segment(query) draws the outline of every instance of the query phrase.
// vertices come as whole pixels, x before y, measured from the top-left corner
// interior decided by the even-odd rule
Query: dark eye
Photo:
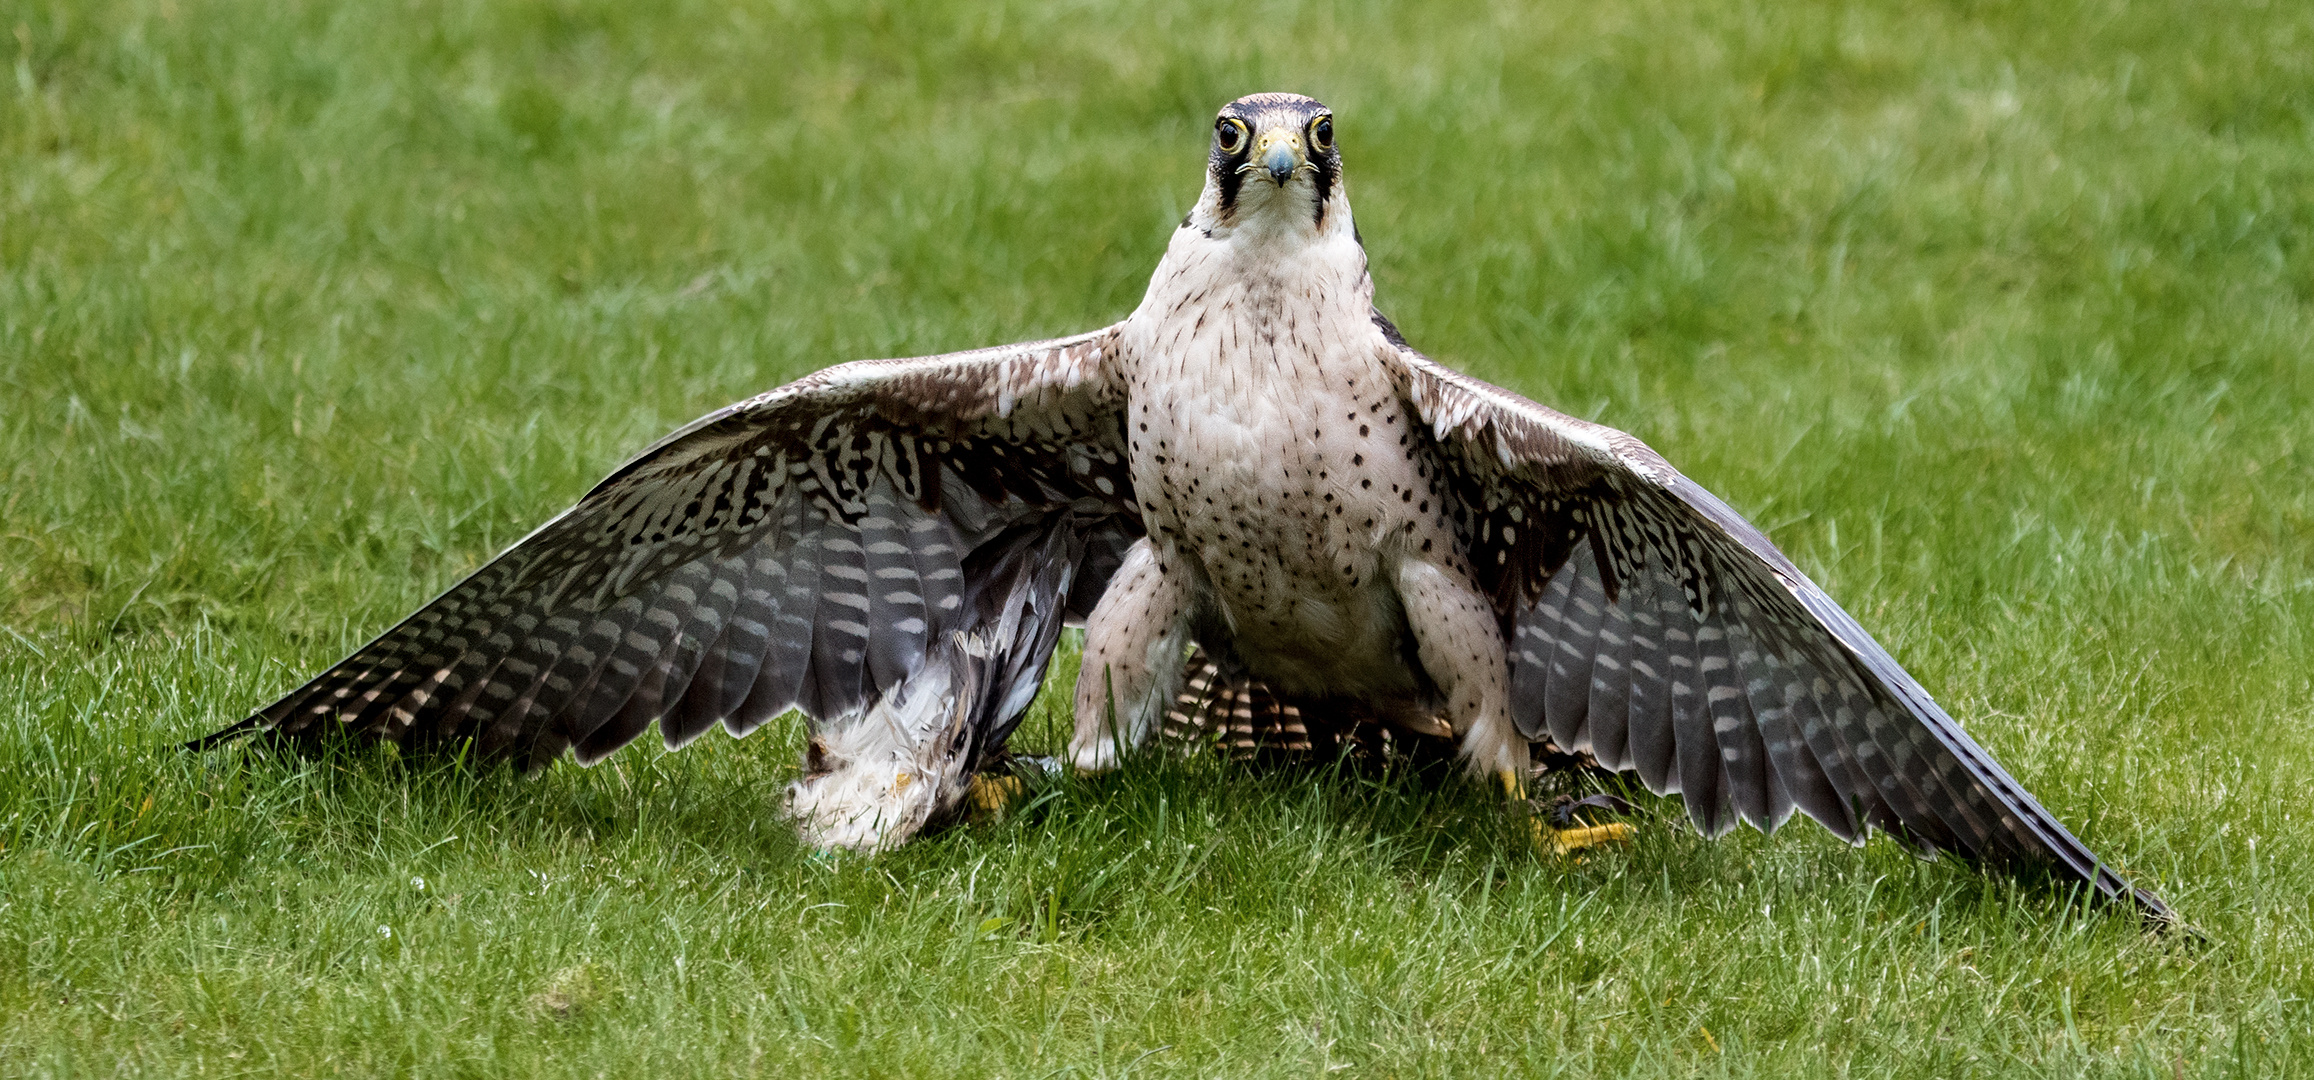
[[[1217,145],[1223,153],[1235,153],[1244,145],[1246,137],[1246,129],[1242,121],[1226,118],[1217,123]]]
[[[1313,150],[1323,153],[1332,150],[1334,136],[1333,127],[1330,117],[1320,117],[1310,127],[1310,144]]]

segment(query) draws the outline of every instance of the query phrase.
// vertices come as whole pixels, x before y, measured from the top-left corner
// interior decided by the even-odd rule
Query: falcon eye
[[[1319,153],[1330,152],[1333,147],[1334,132],[1330,117],[1320,117],[1313,122],[1310,128],[1309,138],[1311,148]]]
[[[1247,128],[1243,122],[1233,118],[1225,118],[1217,124],[1217,145],[1223,153],[1234,153],[1244,146],[1247,138]]]

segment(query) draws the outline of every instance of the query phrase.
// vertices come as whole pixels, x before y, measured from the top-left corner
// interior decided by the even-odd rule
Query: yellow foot
[[[967,796],[971,818],[975,820],[992,820],[1000,817],[1015,804],[1026,791],[1025,785],[1018,777],[1006,775],[999,776],[975,775],[970,784]]]
[[[1554,827],[1541,817],[1530,819],[1531,839],[1537,850],[1557,856],[1564,856],[1588,847],[1632,841],[1637,833],[1631,825],[1620,823],[1597,825],[1570,824],[1567,828]],[[1501,770],[1495,775],[1507,797],[1516,805],[1525,801],[1527,787],[1525,775],[1513,770]]]
[[[1635,836],[1635,830],[1629,824],[1615,823],[1592,826],[1575,826],[1563,829],[1551,827],[1538,818],[1531,822],[1532,838],[1538,850],[1551,854],[1563,856],[1584,848],[1613,843],[1629,843]]]

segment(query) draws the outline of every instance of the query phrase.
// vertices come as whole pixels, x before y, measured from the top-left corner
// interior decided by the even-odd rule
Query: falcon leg
[[[1067,758],[1079,770],[1104,771],[1116,767],[1123,754],[1146,740],[1182,682],[1186,643],[1182,617],[1186,607],[1181,589],[1163,573],[1149,539],[1136,541],[1087,620],[1085,647],[1075,692],[1075,726]]]
[[[1531,748],[1508,713],[1508,654],[1493,607],[1460,569],[1410,559],[1401,563],[1397,578],[1399,592],[1424,670],[1448,697],[1447,719],[1461,735],[1460,751],[1474,779],[1495,781],[1513,806],[1526,807]],[[1530,819],[1531,840],[1539,850],[1562,855],[1584,847],[1630,839],[1628,825],[1587,826],[1570,816],[1565,828],[1556,827],[1537,817]]]
[[[1396,584],[1417,648],[1417,657],[1430,678],[1447,695],[1447,719],[1461,736],[1460,752],[1474,778],[1495,778],[1513,799],[1523,799],[1525,777],[1529,768],[1529,746],[1510,717],[1508,703],[1509,670],[1508,654],[1493,607],[1460,570],[1410,558],[1400,563]]]
[[[1448,697],[1447,719],[1461,735],[1460,751],[1474,779],[1497,782],[1512,805],[1526,809],[1530,754],[1529,744],[1510,717],[1508,703],[1508,653],[1492,606],[1459,569],[1408,559],[1398,571],[1398,589],[1424,670]],[[1629,826],[1556,828],[1537,817],[1529,820],[1530,839],[1537,849],[1559,855],[1596,844],[1629,838]]]

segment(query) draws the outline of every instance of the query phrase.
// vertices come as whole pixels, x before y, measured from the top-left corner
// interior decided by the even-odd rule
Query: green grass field
[[[2314,1066],[2314,8],[2292,3],[2001,2],[1094,5],[161,0],[0,0],[0,701],[0,1074],[567,1076],[2277,1076]],[[1553,405],[1632,430],[1763,525],[2065,821],[2207,932],[2206,945],[2144,937],[2131,916],[1874,843],[1853,850],[1810,823],[1706,844],[1654,801],[1636,846],[1562,864],[1527,852],[1484,792],[1403,782],[1297,781],[1189,761],[1050,786],[1027,811],[870,859],[813,857],[774,813],[800,740],[791,727],[666,754],[646,739],[590,771],[565,763],[534,779],[175,749],[297,684],[573,499],[622,458],[691,416],[842,359],[932,352],[1091,328],[1129,312],[1197,185],[1212,111],[1252,89],[1299,89],[1336,107],[1353,197],[1386,309],[1424,351]],[[1017,741],[1051,750],[1065,723],[1049,691]]]

